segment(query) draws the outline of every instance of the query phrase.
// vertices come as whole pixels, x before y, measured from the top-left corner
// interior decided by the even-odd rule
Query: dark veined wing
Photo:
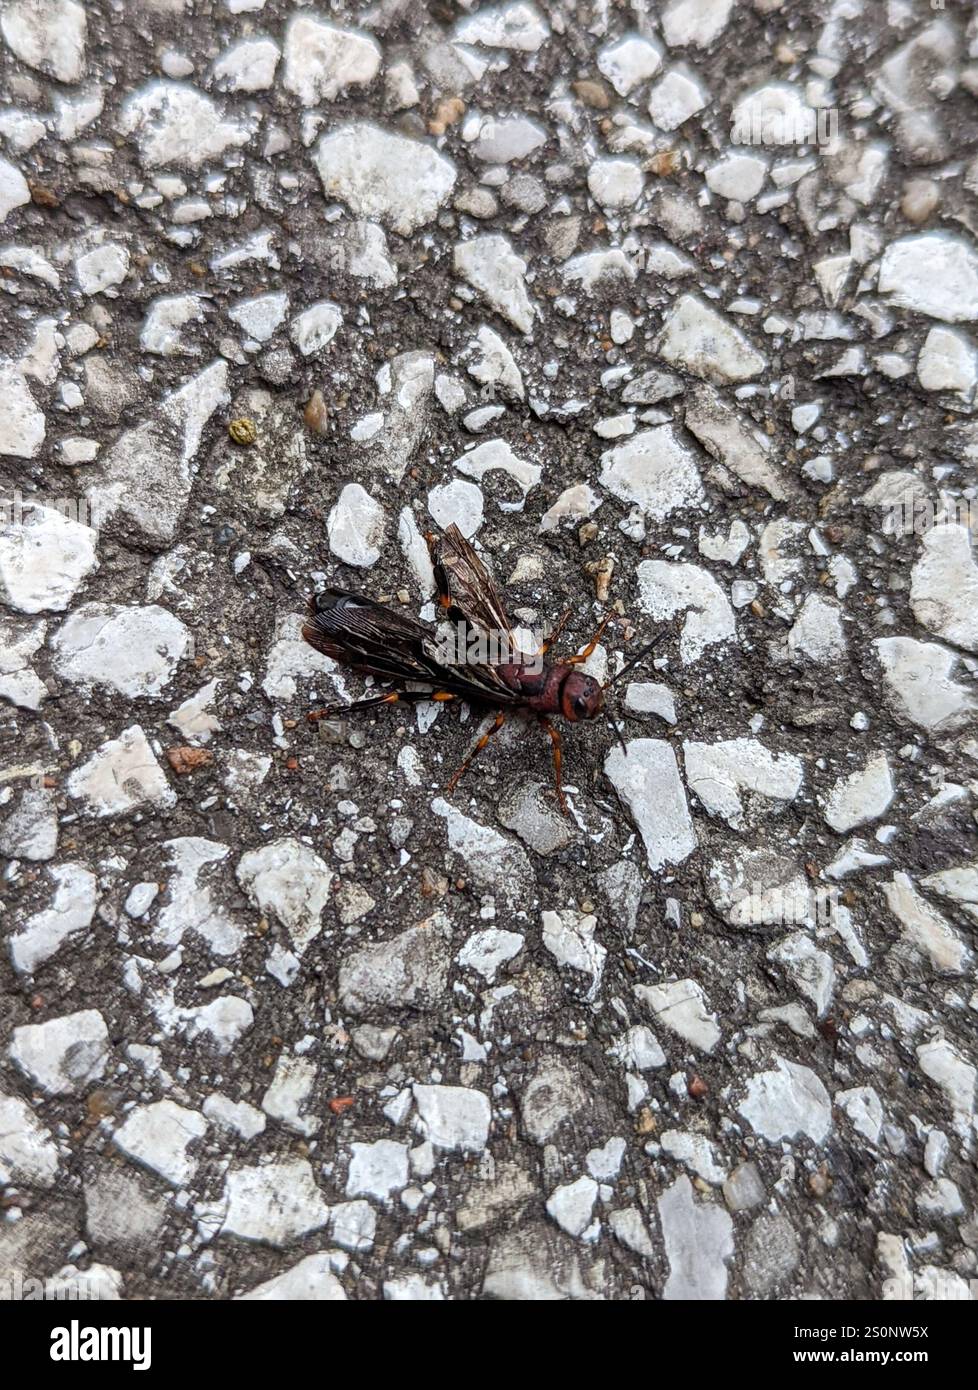
[[[359,671],[396,682],[412,681],[429,684],[473,700],[483,699],[497,704],[515,702],[515,698],[490,670],[473,665],[449,666],[438,659],[438,648],[432,631],[409,615],[363,596],[336,589],[328,589],[311,600],[309,615],[302,629],[303,638],[314,648],[334,660]]]
[[[436,560],[440,562],[451,599],[468,623],[488,633],[504,634],[512,647],[512,629],[493,579],[472,545],[453,522],[438,540]]]

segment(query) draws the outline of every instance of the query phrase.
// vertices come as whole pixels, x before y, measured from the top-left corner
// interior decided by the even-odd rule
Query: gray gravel
[[[5,0],[0,6],[0,933],[0,1279],[87,1280],[106,1298],[310,1299],[963,1298],[978,1286],[976,1175],[978,572],[971,550],[978,456],[978,20],[958,0],[673,0],[660,4],[290,4],[283,0]],[[549,743],[532,722],[511,719],[451,795],[444,787],[480,729],[483,712],[429,703],[310,725],[308,709],[359,697],[364,683],[301,641],[309,590],[335,582],[436,621],[424,532],[456,522],[486,556],[521,628],[544,629],[569,608],[564,652],[582,649],[610,605],[617,615],[585,668],[603,681],[661,630],[654,656],[614,689],[627,754],[605,718],[565,731],[566,819],[551,788]]]

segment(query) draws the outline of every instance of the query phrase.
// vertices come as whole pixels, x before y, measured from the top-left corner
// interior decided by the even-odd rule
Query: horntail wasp
[[[445,788],[452,792],[467,769],[512,712],[532,711],[551,740],[557,796],[564,814],[569,814],[561,783],[561,737],[547,717],[555,714],[572,723],[595,719],[602,710],[606,691],[649,654],[658,637],[648,644],[605,685],[577,668],[590,657],[614,613],[607,614],[583,652],[549,664],[542,659],[571,615],[565,612],[550,636],[532,656],[523,655],[492,578],[471,544],[454,523],[440,536],[427,536],[439,601],[446,617],[479,635],[501,637],[506,659],[450,662],[441,655],[435,631],[407,615],[364,596],[331,587],[312,597],[302,637],[321,653],[364,674],[370,674],[398,684],[423,683],[430,688],[419,692],[400,688],[346,705],[334,705],[308,714],[309,721],[401,702],[463,700],[497,709],[494,724],[477,742]],[[624,749],[621,730],[612,722]]]

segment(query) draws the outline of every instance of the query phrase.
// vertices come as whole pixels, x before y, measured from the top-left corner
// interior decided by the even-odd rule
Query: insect
[[[302,629],[304,639],[318,651],[360,672],[396,683],[399,688],[346,705],[334,705],[308,714],[311,721],[396,703],[467,701],[497,709],[493,725],[483,734],[445,787],[451,793],[472,762],[511,714],[524,709],[536,715],[552,746],[556,791],[562,811],[569,814],[561,780],[561,736],[549,719],[557,715],[572,723],[593,720],[602,712],[606,690],[647,655],[657,639],[645,646],[606,686],[577,668],[591,656],[614,613],[606,614],[588,645],[578,654],[550,664],[543,659],[571,614],[565,613],[537,653],[523,655],[492,578],[471,544],[454,523],[439,536],[427,536],[439,601],[445,615],[477,639],[474,661],[470,644],[462,658],[449,661],[433,630],[411,617],[371,599],[331,587],[311,598],[309,615]],[[424,684],[429,688],[419,691],[405,689],[408,683]]]

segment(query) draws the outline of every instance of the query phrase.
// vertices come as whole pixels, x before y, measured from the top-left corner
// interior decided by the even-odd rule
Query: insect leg
[[[583,651],[568,658],[564,664],[573,666],[584,663],[592,654],[599,642],[604,630],[608,624],[616,615],[614,610],[610,610],[602,620],[593,638]]]
[[[556,788],[559,804],[564,815],[569,817],[569,811],[562,787],[561,771],[562,763],[561,735],[544,716],[540,716],[539,721],[541,726],[551,740],[553,751],[553,760]]]
[[[333,705],[309,712],[306,717],[309,722],[314,723],[340,713],[358,712],[370,708],[386,704],[392,704],[397,702],[403,697],[397,692],[391,692],[382,696],[373,697],[345,705]]]
[[[446,785],[445,790],[448,794],[454,791],[459,781],[480,751],[486,746],[491,738],[503,725],[507,717],[505,712],[501,711],[496,714],[494,724],[478,741],[475,746]]]
[[[548,636],[541,644],[534,656],[543,656],[555,642],[570,618],[572,613],[572,609],[567,609],[562,614]]]
[[[312,711],[307,714],[307,720],[312,723],[340,714],[344,715],[387,704],[404,703],[414,704],[427,700],[438,702],[449,701],[458,698],[453,694],[444,691],[400,692],[394,691],[381,696],[369,698],[346,705],[332,705],[319,710]]]

